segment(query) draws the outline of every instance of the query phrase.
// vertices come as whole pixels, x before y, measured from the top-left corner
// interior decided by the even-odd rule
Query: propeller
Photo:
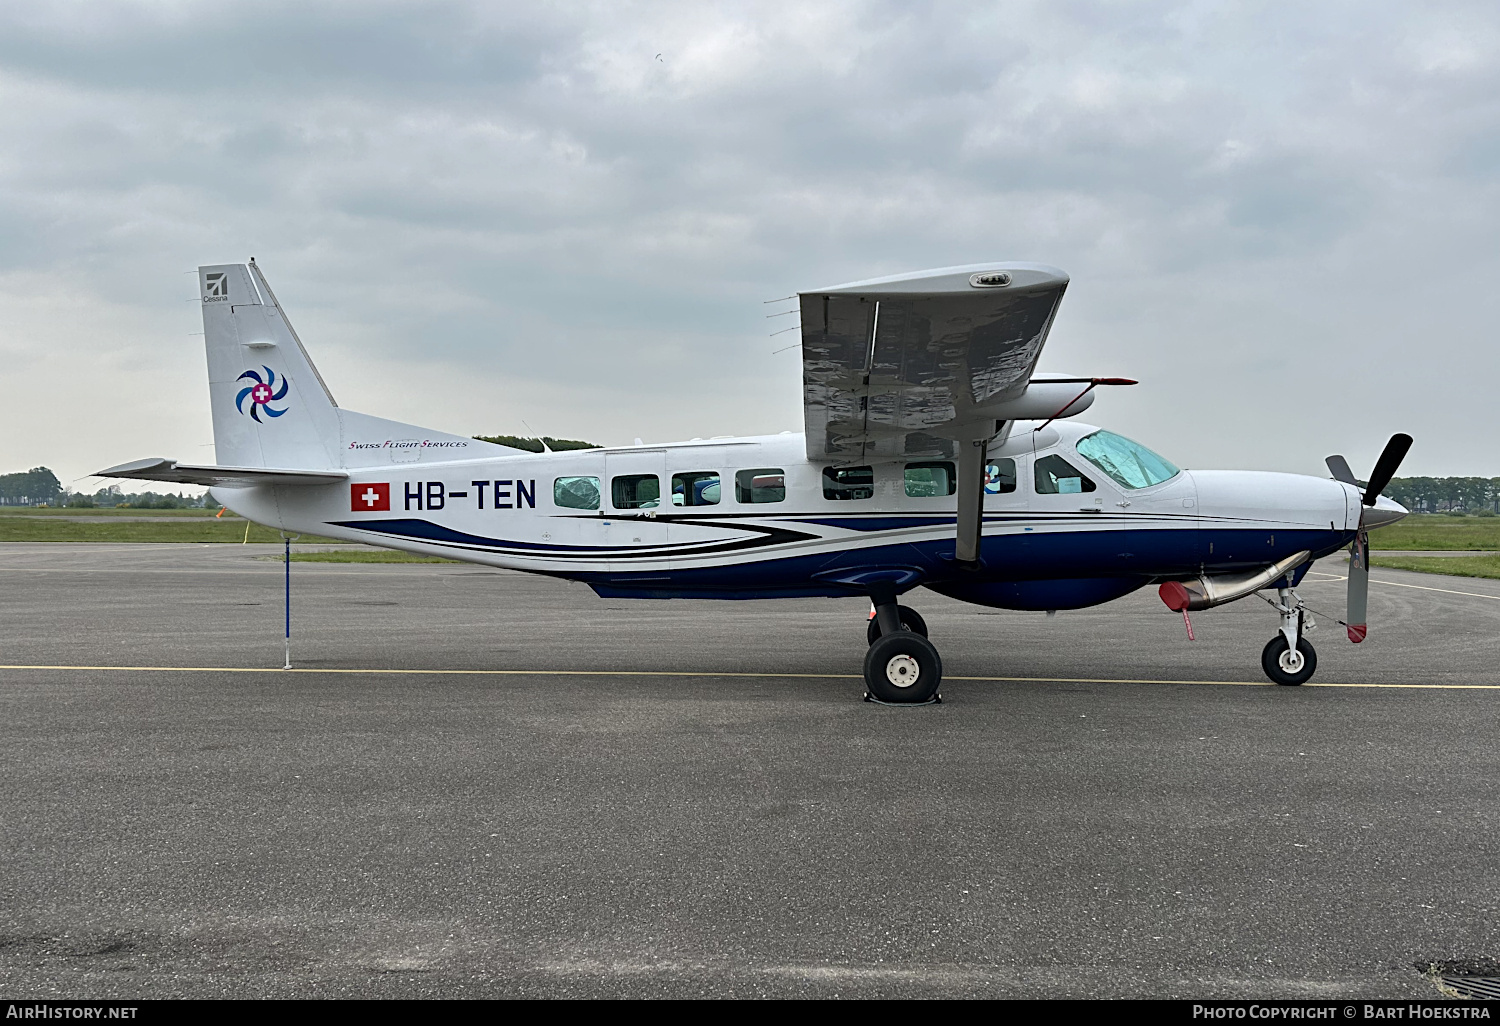
[[[1390,438],[1378,460],[1363,493],[1361,517],[1357,533],[1350,545],[1350,554],[1346,611],[1346,628],[1351,642],[1360,643],[1367,635],[1367,610],[1369,555],[1368,529],[1390,522],[1392,517],[1376,511],[1376,505],[1382,491],[1388,486],[1413,443],[1412,436],[1398,432]],[[1335,479],[1359,488],[1361,484],[1354,476],[1343,455],[1331,455],[1324,461]]]

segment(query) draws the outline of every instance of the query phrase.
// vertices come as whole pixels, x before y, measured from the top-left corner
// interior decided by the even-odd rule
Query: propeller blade
[[[1357,644],[1363,641],[1367,634],[1368,556],[1368,534],[1360,529],[1350,547],[1350,553],[1346,610],[1346,627],[1350,641]]]
[[[1373,506],[1381,493],[1393,477],[1413,442],[1412,437],[1402,432],[1392,436],[1378,460],[1363,498],[1363,505]]]
[[[1331,455],[1324,460],[1328,468],[1335,479],[1341,482],[1357,486],[1358,482],[1343,455]]]

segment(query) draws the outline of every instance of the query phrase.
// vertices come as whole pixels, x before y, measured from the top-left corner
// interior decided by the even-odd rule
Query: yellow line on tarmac
[[[845,674],[806,674],[731,672],[585,670],[425,669],[367,668],[329,668],[295,667],[289,670],[278,667],[203,667],[68,665],[14,665],[0,664],[0,670],[53,670],[209,673],[278,673],[380,675],[468,675],[491,676],[583,676],[801,678],[814,679],[854,678],[862,679],[861,675]]]
[[[1500,685],[1492,684],[1416,684],[1394,683],[1360,683],[1310,682],[1302,686],[1309,687],[1358,688],[1406,689],[1484,690],[1500,690]]]
[[[146,672],[179,673],[231,673],[468,676],[651,677],[795,679],[862,679],[862,675],[825,673],[761,673],[725,671],[536,670],[518,669],[428,669],[299,667],[288,670],[277,667],[220,667],[0,664],[1,670]],[[947,676],[945,680],[971,682],[1193,685],[1272,687],[1269,681],[1188,680],[1166,679],[967,676]],[[1311,682],[1303,686],[1317,687],[1452,690],[1500,690],[1500,684],[1438,684]]]
[[[945,676],[945,680],[954,681],[1062,683],[1191,685],[1252,686],[1275,686],[1268,680],[1254,681],[1144,679],[1072,678],[1038,677],[979,677]],[[1309,682],[1306,687],[1429,689],[1459,689],[1500,690],[1500,684],[1466,684],[1338,683]]]

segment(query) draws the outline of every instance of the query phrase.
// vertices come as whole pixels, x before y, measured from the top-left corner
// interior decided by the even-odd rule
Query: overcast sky
[[[1322,456],[1342,451],[1362,475],[1394,430],[1418,439],[1403,473],[1500,475],[1496,282],[1500,280],[1500,11],[1494,4],[912,3],[722,4],[78,3],[7,1],[0,13],[0,472],[47,464],[65,480],[146,455],[209,463],[213,451],[194,267],[256,256],[341,406],[462,434],[532,432],[618,443],[801,429],[799,353],[765,301],[817,286],[936,266],[1009,259],[1053,263],[1073,276],[1042,369],[1137,377],[1141,385],[1104,394],[1085,418],[1142,440],[1183,466],[1265,468],[1324,474]]]

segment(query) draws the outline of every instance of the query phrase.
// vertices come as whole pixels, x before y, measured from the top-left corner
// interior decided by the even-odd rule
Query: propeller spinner
[[[1346,627],[1350,641],[1358,644],[1367,636],[1367,607],[1369,560],[1368,530],[1393,522],[1404,515],[1399,506],[1382,507],[1378,505],[1380,494],[1389,484],[1412,445],[1412,437],[1402,432],[1391,437],[1377,462],[1363,494],[1360,524],[1355,539],[1351,541],[1346,609]],[[1331,455],[1325,461],[1334,478],[1358,488],[1359,484],[1343,455]]]

